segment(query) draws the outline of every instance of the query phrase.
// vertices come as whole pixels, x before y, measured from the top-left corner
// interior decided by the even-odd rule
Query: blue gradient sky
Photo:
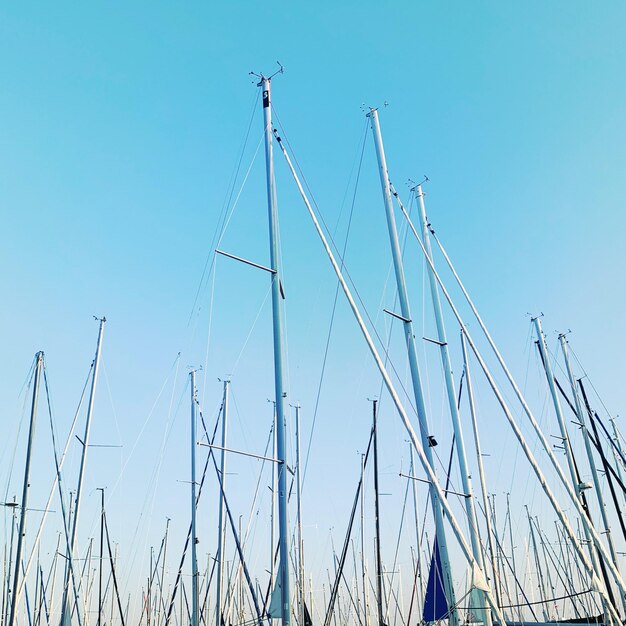
[[[406,181],[428,175],[428,213],[519,380],[537,371],[526,313],[545,312],[544,326],[553,350],[557,332],[572,328],[571,342],[611,412],[619,414],[624,403],[623,346],[626,135],[626,6],[610,2],[441,3],[113,3],[5,5],[0,9],[0,272],[4,304],[0,310],[0,413],[7,435],[0,462],[4,490],[24,399],[19,394],[35,350],[45,350],[59,430],[66,434],[94,350],[97,327],[91,315],[108,317],[93,441],[123,445],[120,450],[94,452],[88,475],[84,538],[98,516],[96,486],[120,484],[111,497],[113,524],[121,543],[142,532],[145,545],[157,545],[167,516],[186,507],[187,437],[186,366],[203,364],[202,402],[211,419],[222,392],[218,377],[231,376],[240,411],[232,431],[234,447],[261,450],[271,421],[271,344],[266,276],[221,258],[191,311],[257,94],[249,70],[271,72],[280,59],[287,72],[274,81],[274,104],[325,219],[343,243],[365,121],[361,106],[390,105],[380,112],[391,178],[408,200]],[[338,546],[368,428],[370,398],[381,386],[345,304],[340,300],[309,468],[307,507],[314,512],[308,540],[323,546],[333,525]],[[284,165],[277,160],[289,346],[289,399],[302,401],[304,428],[309,430],[336,285]],[[387,238],[372,144],[368,134],[346,258],[347,266],[380,333],[386,332],[380,302],[393,306]],[[268,259],[262,151],[254,162],[221,247],[261,263]],[[415,318],[428,333],[432,326],[420,252],[409,242],[407,260]],[[405,436],[388,410],[384,439],[388,490],[401,498],[397,476],[401,455],[406,468]],[[433,380],[428,400],[435,428],[444,442],[449,432],[439,384]],[[262,124],[258,106],[242,164],[245,172],[261,137]],[[246,487],[258,465],[240,460],[238,501],[244,508]],[[48,482],[47,431],[43,432],[35,471]],[[166,424],[173,424],[158,483],[152,481]],[[391,345],[401,380],[407,377],[398,328]],[[510,489],[513,475],[493,467],[495,492]],[[508,441],[505,427],[494,421],[486,445]],[[423,353],[429,380],[439,373],[435,352]],[[181,512],[174,521],[179,544],[187,518]],[[544,412],[545,388],[530,394]],[[212,507],[206,507],[206,533],[213,534]],[[34,482],[34,499],[40,503],[47,489]],[[17,492],[20,477],[14,475],[6,493]],[[17,451],[18,468],[23,455],[23,428]],[[143,509],[145,485],[155,490]],[[213,313],[209,348],[207,342],[210,309]]]

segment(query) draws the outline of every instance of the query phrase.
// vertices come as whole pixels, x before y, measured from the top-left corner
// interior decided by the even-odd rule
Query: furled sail
[[[423,620],[425,623],[438,621],[447,617],[449,612],[448,604],[443,585],[443,577],[441,561],[437,537],[435,536],[425,598],[423,612]]]

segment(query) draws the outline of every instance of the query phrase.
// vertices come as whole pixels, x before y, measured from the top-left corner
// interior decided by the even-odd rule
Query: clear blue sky
[[[112,497],[116,533],[128,541],[136,526],[157,546],[166,516],[186,501],[187,443],[187,396],[182,396],[187,365],[209,365],[200,386],[208,415],[220,401],[220,377],[231,375],[241,411],[232,435],[236,447],[260,450],[271,418],[271,342],[265,277],[225,260],[218,262],[212,301],[210,276],[189,324],[194,299],[251,114],[256,91],[248,71],[272,72],[279,59],[287,72],[273,82],[276,110],[325,218],[343,241],[365,120],[361,105],[390,105],[380,112],[390,172],[397,189],[427,173],[428,212],[517,376],[523,380],[529,358],[527,312],[543,312],[552,348],[557,330],[573,329],[572,343],[613,414],[624,406],[623,347],[626,132],[626,7],[621,2],[420,3],[398,2],[292,3],[64,3],[3,6],[0,11],[0,278],[2,284],[0,394],[6,433],[0,474],[6,480],[24,399],[18,396],[35,350],[46,352],[58,427],[65,435],[93,352],[97,327],[91,315],[107,315],[104,366],[93,433],[94,442],[124,445],[121,451],[93,451],[85,526],[94,521],[97,485],[113,486],[127,458],[122,485]],[[339,543],[370,418],[366,398],[378,393],[379,382],[344,304],[340,302],[309,471],[311,542],[325,541],[331,525]],[[283,162],[277,163],[288,316],[290,401],[301,400],[306,429],[310,426],[335,284]],[[368,135],[346,263],[372,316],[377,316],[390,263],[372,144]],[[268,261],[262,155],[258,154],[221,247],[264,264]],[[171,400],[178,412],[167,448],[152,522],[136,522],[144,499],[135,497],[153,474]],[[404,436],[390,412],[385,442],[391,493],[402,493],[396,479]],[[410,245],[407,260],[416,320],[430,313],[430,302],[422,297],[422,260]],[[243,167],[249,166],[263,127],[257,106]],[[436,382],[430,401],[435,425],[448,432]],[[34,468],[46,484],[52,468],[41,459]],[[404,371],[400,339],[394,335],[397,366]],[[41,418],[41,458],[45,458],[48,434]],[[211,342],[207,352],[208,313],[213,301]],[[179,544],[186,517],[176,519]],[[33,487],[40,505],[47,487]],[[172,365],[182,350],[176,383]],[[382,300],[393,305],[391,285]],[[23,441],[16,453],[21,473]],[[328,493],[328,480],[336,481],[336,493]],[[214,549],[207,536],[202,553]],[[8,495],[18,490],[15,475]]]

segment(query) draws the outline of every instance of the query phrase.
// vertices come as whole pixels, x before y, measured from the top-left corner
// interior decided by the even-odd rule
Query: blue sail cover
[[[423,610],[423,622],[435,622],[448,617],[449,609],[443,585],[442,568],[437,536],[435,536],[432,555]]]

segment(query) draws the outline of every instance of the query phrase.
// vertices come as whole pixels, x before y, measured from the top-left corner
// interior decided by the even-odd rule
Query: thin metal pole
[[[285,395],[283,383],[283,351],[281,301],[281,277],[278,221],[273,158],[270,78],[262,77],[259,85],[262,89],[266,166],[267,192],[269,220],[270,266],[273,271],[272,278],[272,299],[276,419],[276,456],[278,463],[278,508],[280,560],[278,582],[281,594],[282,622],[283,626],[289,626],[291,619],[290,603],[289,548],[287,509],[287,497],[284,402]]]
[[[156,573],[154,558],[154,551],[151,545],[150,552],[150,556],[149,569],[147,579],[147,590],[144,595],[144,599],[146,611],[146,624],[153,624],[156,619],[156,593],[152,591],[152,586],[154,583],[155,589],[158,584],[158,575],[154,574]],[[158,566],[158,556],[156,564]]]
[[[275,561],[277,552],[276,543],[276,518],[277,472],[277,464],[272,462],[271,469],[271,500],[270,523],[270,588],[273,589],[275,582],[276,575],[275,566]],[[273,411],[272,442],[272,458],[276,460],[276,403],[272,401]]]
[[[416,481],[411,481],[415,530],[416,538],[416,558],[415,581],[414,585],[415,589],[415,595],[418,602],[418,606],[422,606],[422,572],[421,544],[419,516],[418,511],[418,507],[417,488]],[[410,461],[411,474],[415,476],[416,468],[414,457],[413,447],[409,441]],[[418,577],[420,585],[416,585]]]
[[[592,417],[599,421],[598,413],[592,413],[586,393],[581,378],[577,381],[580,387],[585,405],[588,411],[590,422],[594,436],[598,444],[597,449],[600,456],[604,471],[612,498],[614,503],[618,519],[624,539],[626,539],[626,526],[621,508],[619,505],[610,471],[612,469],[607,460],[602,446],[596,424]]]
[[[87,451],[89,446],[89,439],[94,403],[95,393],[97,384],[104,327],[106,320],[104,316],[99,322],[99,328],[96,351],[93,366],[93,372],[87,411],[84,434],[81,442],[83,447],[81,457],[76,494],[74,502],[74,514],[71,523],[71,533],[69,547],[68,562],[72,561],[75,549],[79,514],[83,483],[86,466]],[[66,567],[61,618],[61,624],[64,625],[70,621],[67,614],[69,610],[68,599],[70,567]],[[76,596],[76,611],[79,612],[77,598]],[[77,583],[74,581],[74,589]]]
[[[195,371],[191,370],[190,375],[191,411],[190,413],[191,429],[190,427],[191,437],[190,441],[191,449],[191,534],[192,587],[192,603],[191,626],[199,626],[198,613],[198,579],[197,550],[196,525],[196,458],[195,454],[196,450],[196,424],[197,420],[196,416],[197,404]]]
[[[564,334],[559,334],[559,340],[574,401],[577,417],[580,423],[586,452],[591,470],[594,487],[609,548],[610,555],[615,567],[619,569],[619,564],[605,505],[602,495],[598,474],[586,424],[586,422],[578,394],[576,384],[569,357],[566,338]],[[626,616],[626,599],[621,595],[621,603]],[[608,576],[605,575],[605,583],[610,591]],[[602,444],[598,438],[598,445]]]
[[[395,273],[400,307],[406,340],[413,389],[416,405],[422,446],[430,466],[435,468],[433,456],[428,437],[430,433],[424,400],[411,314],[401,253],[392,203],[390,186],[377,110],[372,109],[369,113],[377,157]],[[448,607],[456,607],[453,582],[441,506],[436,490],[431,485],[430,493],[443,571],[443,581]],[[450,619],[450,626],[458,626],[459,621],[456,609],[451,608]]]
[[[424,196],[421,185],[417,185],[416,191],[422,223],[423,242],[428,256],[431,262],[427,267],[438,338],[450,413],[453,427],[463,492],[473,555],[480,567],[484,569],[483,555],[480,541],[475,504],[470,472],[468,465],[463,433],[455,393],[455,388],[438,286],[433,272],[434,264],[430,239],[430,231],[425,209]],[[480,621],[486,626],[491,626],[492,622],[483,591],[475,589],[475,596],[479,604],[477,613]]]
[[[364,461],[365,455],[361,453],[361,475],[360,480],[361,484],[360,503],[360,532],[361,554],[361,571],[363,594],[363,607],[364,617],[363,622],[364,626],[369,626],[368,605],[368,595],[365,556],[365,543],[364,512],[365,500],[364,502],[365,492],[364,474],[365,466]]]
[[[376,538],[375,536],[376,558],[376,584],[377,598],[378,620],[378,626],[384,626],[384,611],[383,602],[384,598],[383,589],[383,579],[381,553],[380,534],[380,517],[379,494],[378,457],[377,430],[377,400],[372,400],[373,427],[373,460],[374,466],[375,526]]]
[[[244,595],[245,593],[244,589],[243,574],[243,568],[241,564],[239,564],[238,569],[239,594],[238,597],[238,623],[243,623],[245,615]],[[242,515],[240,515],[239,520],[239,537],[243,537],[242,526]]]
[[[526,504],[525,507],[529,524],[530,534],[534,556],[535,564],[537,571],[538,585],[539,593],[542,604],[542,610],[545,621],[549,621],[550,618],[547,610],[545,585],[542,571],[539,559],[539,555],[537,549],[536,540],[533,525],[528,506]]]
[[[511,549],[511,561],[513,576],[515,583],[515,594],[517,606],[518,617],[519,621],[522,621],[521,606],[519,595],[519,585],[517,584],[518,578],[516,566],[515,551],[515,546],[513,541],[512,522],[510,507],[510,493],[506,492],[506,497],[507,516],[509,528],[509,538]]]
[[[13,562],[13,551],[15,543],[15,534],[17,522],[17,518],[16,514],[17,508],[17,504],[14,497],[11,506],[12,511],[11,530],[8,560],[6,570],[6,599],[5,610],[3,614],[3,626],[9,622],[10,612],[12,604],[11,599],[11,570]]]
[[[98,599],[98,617],[97,626],[102,626],[102,607],[103,603],[102,590],[103,556],[104,542],[104,520],[105,492],[104,488],[98,488],[101,492],[100,540],[99,563]]]
[[[17,594],[22,564],[22,551],[26,520],[28,497],[30,485],[30,469],[35,426],[36,422],[38,396],[40,379],[43,367],[43,352],[39,351],[35,357],[36,363],[34,376],[33,389],[26,457],[23,485],[22,498],[20,504],[21,510],[18,536],[15,559],[15,566],[13,582],[13,591],[11,601],[11,608],[8,626],[14,626],[15,620]]]
[[[613,417],[609,417],[609,421],[611,422],[614,438],[614,445],[611,447],[617,468],[618,477],[623,484],[624,482],[624,477],[623,473],[624,463],[623,459],[624,455],[621,444],[619,433]],[[623,491],[622,494],[626,502],[626,491]],[[618,453],[622,457],[618,460]]]
[[[164,538],[164,542],[163,559],[162,568],[161,579],[159,587],[159,608],[163,610],[163,617],[166,614],[165,605],[163,601],[163,588],[165,584],[165,573],[166,559],[168,540],[168,535],[170,518],[166,518],[166,526]],[[160,619],[159,622],[160,625]]]
[[[499,577],[493,539],[493,529],[491,523],[489,501],[486,483],[485,474],[474,398],[474,393],[465,336],[461,330],[461,342],[468,399],[472,424],[480,484],[484,510],[488,541],[488,545],[494,578],[493,582],[496,599],[499,605],[502,606],[502,601]]]
[[[580,494],[580,480],[575,467],[569,438],[563,414],[558,397],[552,369],[545,339],[542,329],[540,317],[536,317],[532,320],[535,326],[542,358],[549,388],[552,398],[559,427],[568,467],[572,483],[577,493]]]
[[[535,526],[537,529],[541,543],[542,552],[545,565],[545,571],[549,587],[552,597],[556,596],[556,587],[551,574],[552,569],[558,576],[558,571],[554,565],[555,564],[549,562],[548,557],[550,556],[550,562],[552,559],[546,547],[547,539],[542,533],[539,524],[538,517],[535,517],[534,522]],[[560,619],[558,606],[555,602],[553,605],[555,614],[557,620]],[[574,608],[577,607],[573,601]]]
[[[495,556],[496,562],[497,574],[500,590],[500,601],[502,602],[504,596],[503,589],[511,604],[513,602],[511,594],[505,562],[507,563],[503,548],[503,544],[498,535],[498,522],[497,511],[496,494],[494,493],[491,498],[490,513],[495,542],[496,552]]]
[[[301,468],[300,445],[300,405],[296,404],[295,408],[296,450],[296,481],[297,513],[298,551],[299,579],[299,604],[300,626],[305,626],[305,591],[304,587],[305,583],[304,553],[303,544],[302,521],[302,504],[301,499],[302,481]]]
[[[152,596],[151,591],[152,582],[153,560],[153,548],[151,545],[150,550],[149,570],[147,580],[147,584],[145,598],[146,625],[149,626],[151,625],[151,617],[150,612]]]
[[[217,561],[216,606],[216,626],[221,626],[223,622],[222,617],[222,595],[224,552],[225,536],[224,513],[224,497],[220,491],[218,515],[218,541],[216,557]],[[230,380],[223,380],[222,424],[221,441],[222,448],[227,448],[227,439],[228,402],[229,398],[228,392]],[[226,451],[222,449],[220,458],[220,473],[223,489],[225,489],[226,473]]]

